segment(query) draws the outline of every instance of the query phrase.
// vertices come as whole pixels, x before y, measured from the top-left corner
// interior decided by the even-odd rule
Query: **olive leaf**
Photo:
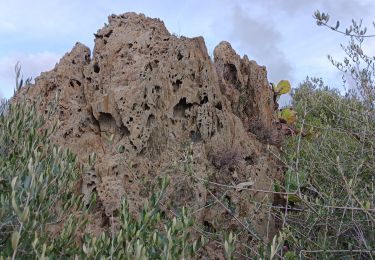
[[[301,202],[302,201],[297,195],[293,194],[289,194],[288,197],[288,201],[295,203]]]

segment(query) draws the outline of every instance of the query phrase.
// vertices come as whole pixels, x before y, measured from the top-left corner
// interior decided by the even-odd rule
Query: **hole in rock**
[[[142,148],[142,149],[139,154],[141,155],[145,155],[146,153],[146,147]]]
[[[225,64],[224,67],[223,76],[226,82],[233,84],[236,84],[238,82],[237,69],[235,65],[233,64]]]
[[[130,132],[128,128],[126,126],[122,125],[121,126],[120,130],[123,135],[126,136],[130,136]]]
[[[136,149],[137,151],[137,148],[131,140],[130,139],[130,143],[135,151]],[[134,165],[133,168],[135,167]]]
[[[87,187],[89,188],[93,187],[96,183],[94,181],[90,181],[92,182],[87,183]]]
[[[180,90],[181,84],[182,86],[182,81],[179,79],[174,82],[172,82],[173,90],[175,93],[179,88]]]
[[[215,105],[215,109],[216,108],[220,110],[222,110],[222,106],[221,102],[219,102]]]
[[[107,37],[111,37],[110,36],[113,32],[113,30],[111,30],[103,36]]]
[[[186,110],[191,108],[192,106],[192,104],[186,102],[186,97],[182,98],[181,98],[178,104],[175,105],[173,109],[173,113],[174,117],[183,118],[184,118],[186,113],[185,112]]]
[[[199,131],[195,132],[196,131],[191,131],[190,134],[192,142],[198,142],[202,141],[201,133]]]
[[[205,95],[201,101],[200,100],[200,105],[202,105],[208,102],[208,97],[206,96]]]
[[[203,223],[204,229],[206,232],[215,233],[216,231],[212,224],[209,222],[205,220]]]
[[[151,63],[148,63],[145,67],[144,69],[147,74],[147,71],[152,71],[153,69]]]
[[[115,120],[110,113],[100,112],[98,119],[98,120],[100,131],[110,131],[116,124]]]
[[[183,57],[183,56],[180,51],[179,51],[177,55],[177,59],[180,61]]]
[[[99,63],[95,63],[93,66],[93,69],[95,73],[99,73],[100,69],[99,65],[97,64]]]
[[[151,116],[150,114],[147,120],[146,127],[150,127],[155,121],[156,118],[155,117],[152,113]]]
[[[219,130],[223,128],[223,125],[219,118],[217,118],[216,121],[217,130],[218,128]]]
[[[247,156],[244,158],[247,164],[250,165],[254,165],[255,163],[252,157],[253,156]]]

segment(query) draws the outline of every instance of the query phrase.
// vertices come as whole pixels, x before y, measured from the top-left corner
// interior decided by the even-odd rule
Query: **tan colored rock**
[[[91,59],[89,49],[78,42],[73,49],[62,58],[52,71],[42,73],[34,85],[22,90],[31,100],[42,96],[41,111],[45,111],[58,94],[57,107],[49,121],[59,119],[62,123],[53,137],[55,142],[74,151],[82,163],[87,163],[89,155],[95,152],[97,157],[94,169],[87,171],[83,177],[83,191],[87,198],[91,192],[98,192],[102,205],[102,210],[108,217],[119,207],[121,196],[126,196],[134,215],[155,186],[157,176],[170,176],[171,182],[161,208],[168,214],[183,206],[189,207],[197,222],[213,232],[222,228],[240,231],[243,241],[254,239],[270,239],[275,231],[275,223],[271,217],[269,206],[273,200],[272,194],[259,192],[255,190],[272,190],[274,180],[280,178],[281,172],[278,161],[272,157],[267,149],[267,145],[277,154],[277,150],[273,145],[277,137],[274,121],[272,93],[268,85],[266,69],[245,57],[241,59],[227,42],[220,43],[215,49],[214,62],[209,58],[203,37],[190,38],[173,36],[167,30],[161,20],[146,17],[142,14],[128,13],[121,15],[111,15],[107,25],[95,34],[95,46]],[[249,190],[235,188],[239,183],[253,183]],[[243,222],[252,228],[244,232]]]
[[[215,65],[219,78],[220,84],[222,91],[229,99],[234,113],[239,116],[244,124],[245,129],[253,133],[264,143],[272,143],[276,144],[280,142],[278,133],[275,126],[273,94],[273,90],[269,86],[267,78],[267,72],[265,66],[260,66],[254,61],[250,61],[246,55],[241,59],[239,55],[234,51],[229,42],[222,42],[214,49],[214,57]]]

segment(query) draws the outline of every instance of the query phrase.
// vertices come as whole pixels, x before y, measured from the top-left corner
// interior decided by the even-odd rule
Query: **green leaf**
[[[27,207],[25,207],[21,216],[21,221],[23,222],[27,222],[29,219],[29,215],[30,213],[28,205]]]
[[[286,252],[284,256],[285,260],[296,260],[298,259],[295,253],[291,251],[287,251],[289,252]]]
[[[371,208],[371,204],[370,201],[366,201],[364,204],[364,208],[367,210],[369,210]]]
[[[302,171],[300,171],[297,173],[293,171],[289,170],[285,173],[284,177],[285,183],[285,187],[287,192],[293,192],[297,190],[299,184],[301,188],[303,186],[306,180],[306,172]]]
[[[289,81],[287,80],[282,80],[276,85],[278,86],[274,88],[274,91],[279,95],[285,94],[289,92],[291,89],[291,85]]]
[[[279,182],[275,182],[274,185],[274,191],[276,192],[280,192],[281,190],[281,188]]]
[[[296,203],[301,202],[301,200],[297,195],[293,194],[289,194],[288,197],[288,201]]]
[[[340,22],[338,20],[335,27],[335,31],[336,30],[339,28],[340,24]]]
[[[17,180],[18,177],[17,176],[13,178],[11,182],[11,185],[13,191],[15,189],[15,187]]]
[[[297,118],[297,112],[290,108],[286,108],[279,111],[278,116],[279,119],[283,119],[284,120],[289,124],[294,124]]]
[[[16,196],[14,190],[12,193],[11,199],[11,203],[14,210],[17,215],[17,216],[21,216],[21,212],[19,208],[18,207],[16,200]]]
[[[11,236],[11,242],[13,251],[14,250],[16,250],[19,242],[20,236],[19,232],[18,231],[14,231]]]
[[[119,145],[117,148],[118,153],[124,153],[125,149],[125,146],[123,145]]]

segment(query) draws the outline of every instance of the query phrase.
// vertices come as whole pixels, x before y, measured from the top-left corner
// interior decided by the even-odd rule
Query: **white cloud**
[[[8,98],[13,95],[13,91],[15,83],[15,75],[14,66],[19,61],[22,68],[21,72],[25,79],[30,77],[34,78],[44,71],[52,69],[62,56],[61,54],[57,54],[48,52],[42,52],[40,53],[14,53],[4,56],[0,58],[0,79],[1,91],[4,97]]]

